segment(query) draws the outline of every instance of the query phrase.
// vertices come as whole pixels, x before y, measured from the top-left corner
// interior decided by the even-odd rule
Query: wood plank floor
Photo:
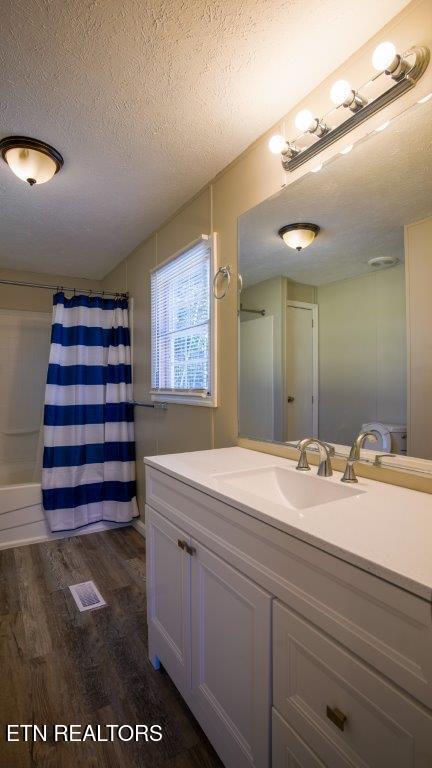
[[[221,763],[195,720],[166,674],[154,671],[148,660],[145,594],[145,541],[132,527],[112,531],[0,551],[0,767],[5,768],[101,768],[221,768]],[[161,724],[164,738],[159,742],[69,743],[33,742],[5,743],[6,723],[65,724]],[[79,613],[67,586],[94,579],[107,603],[107,607],[85,613]]]

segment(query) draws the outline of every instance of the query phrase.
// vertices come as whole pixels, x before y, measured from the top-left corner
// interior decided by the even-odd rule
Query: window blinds
[[[210,392],[211,372],[211,319],[210,286],[211,244],[208,239],[202,239],[187,250],[152,272],[151,281],[152,382],[152,390],[163,392],[191,393],[197,395],[207,396]]]

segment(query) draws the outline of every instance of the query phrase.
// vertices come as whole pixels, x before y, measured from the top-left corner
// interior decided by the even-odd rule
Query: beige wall
[[[280,277],[275,277],[253,285],[243,290],[241,294],[241,302],[247,308],[265,309],[266,317],[273,317],[273,383],[274,413],[273,440],[283,440],[283,333],[285,294],[285,280]],[[257,315],[243,313],[240,317],[242,323],[256,319]],[[240,423],[239,428],[240,434],[251,435],[251,431],[248,426]],[[242,382],[239,391],[239,398],[242,398],[242,390],[248,386],[248,382]],[[259,355],[259,350],[254,350],[254,354]],[[241,342],[241,329],[240,331],[240,344]]]
[[[33,464],[41,451],[38,429],[41,423],[50,340],[53,290],[0,284],[0,311],[2,315],[0,331],[0,343],[3,360],[7,360],[0,382],[0,460],[8,465],[9,477],[5,476],[1,482],[12,482],[25,481],[40,476],[40,469],[34,474]],[[101,288],[100,281],[74,278],[57,275],[0,269],[0,279],[28,282],[58,286],[73,286],[96,290]]]
[[[313,286],[297,283],[284,277],[276,277],[255,284],[243,290],[241,294],[241,302],[245,307],[252,308],[265,309],[267,317],[273,317],[273,343],[274,417],[273,440],[284,441],[285,429],[285,401],[284,397],[285,385],[285,342],[286,304],[287,300],[314,303],[316,290]],[[243,313],[241,317],[241,322],[246,322],[257,317],[256,315]],[[246,425],[239,425],[240,434],[251,435]],[[240,388],[238,397],[242,397],[242,389]],[[247,382],[241,385],[247,387]]]
[[[405,240],[407,283],[407,311],[409,332],[408,339],[409,378],[408,385],[408,451],[411,455],[432,459],[432,312],[431,297],[432,275],[432,217],[405,227]]]
[[[319,316],[319,438],[349,446],[364,422],[374,421],[406,423],[406,329],[405,306],[405,270],[402,264],[393,268],[355,278],[319,286],[317,292]]]
[[[42,312],[51,312],[53,291],[45,289],[6,285],[0,284],[0,309],[26,310]],[[63,275],[27,272],[7,269],[0,269],[0,279],[14,280],[59,286],[78,287],[97,290],[101,288],[101,281],[67,277]]]
[[[135,327],[135,393],[137,398],[145,397],[148,392],[150,356],[149,337],[149,303],[148,272],[151,267],[204,232],[217,231],[219,240],[218,260],[220,265],[230,264],[235,275],[237,268],[237,216],[278,192],[283,184],[291,183],[315,166],[316,159],[290,175],[283,175],[278,159],[268,151],[267,140],[276,129],[292,136],[293,118],[298,109],[308,106],[315,114],[325,114],[329,108],[329,89],[334,80],[343,77],[355,83],[364,82],[370,72],[370,57],[375,46],[384,39],[390,38],[399,50],[405,50],[414,44],[423,43],[432,47],[432,3],[428,0],[422,0],[411,4],[342,66],[311,93],[289,114],[212,181],[204,191],[186,205],[170,220],[143,243],[103,281],[106,287],[127,288],[134,299]],[[237,293],[234,279],[230,293],[219,305],[218,340],[218,373],[219,405],[216,410],[201,407],[170,405],[167,412],[140,411],[137,415],[136,437],[139,457],[148,454],[216,447],[233,444],[237,439]],[[378,125],[430,91],[432,87],[432,70],[430,67],[413,93],[408,93],[382,111],[371,123]],[[326,160],[344,146],[346,139],[321,153],[320,159]],[[139,495],[143,498],[142,466],[138,461]],[[364,134],[361,126],[350,134],[351,142]]]

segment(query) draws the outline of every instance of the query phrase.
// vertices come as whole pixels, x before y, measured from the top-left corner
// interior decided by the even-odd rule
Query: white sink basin
[[[351,486],[342,485],[308,472],[300,472],[290,468],[285,469],[277,466],[268,467],[214,475],[212,480],[216,480],[222,493],[224,486],[228,491],[228,487],[265,499],[273,503],[281,504],[291,509],[300,510],[325,504],[360,495],[363,491]]]

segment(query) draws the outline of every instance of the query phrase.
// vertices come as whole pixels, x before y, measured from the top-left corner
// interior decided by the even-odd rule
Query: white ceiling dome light
[[[4,160],[16,176],[31,186],[46,183],[63,167],[63,157],[55,148],[46,143],[32,138],[19,136],[11,136],[0,140],[0,151]]]
[[[287,246],[298,251],[299,252],[310,245],[314,240],[320,230],[320,226],[310,223],[293,223],[282,227],[278,233]]]

